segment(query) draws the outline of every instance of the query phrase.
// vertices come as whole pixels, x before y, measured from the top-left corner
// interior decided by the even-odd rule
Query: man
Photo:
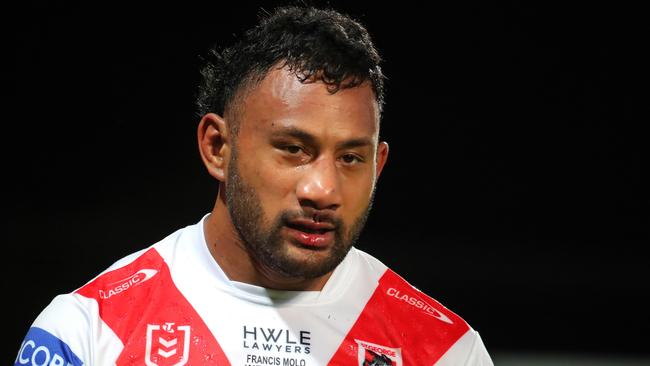
[[[74,293],[56,297],[33,324],[19,350],[15,365],[102,365],[107,364],[198,365],[492,365],[480,337],[461,318],[417,290],[370,255],[353,248],[371,207],[375,184],[388,158],[388,144],[379,141],[379,123],[383,99],[383,76],[378,65],[380,59],[364,27],[335,11],[291,7],[279,9],[246,34],[239,43],[221,52],[214,51],[204,70],[198,103],[202,117],[198,127],[198,148],[209,174],[219,182],[218,197],[211,213],[194,225],[183,228],[150,247],[122,259]]]

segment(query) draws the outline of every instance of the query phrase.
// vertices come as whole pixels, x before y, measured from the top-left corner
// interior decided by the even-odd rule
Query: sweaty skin
[[[224,117],[209,113],[202,118],[198,128],[199,150],[208,171],[219,183],[218,197],[211,213],[205,221],[205,235],[211,254],[230,279],[268,288],[291,290],[321,290],[340,258],[341,250],[345,254],[360,231],[367,216],[375,185],[387,159],[389,145],[379,141],[379,110],[371,86],[367,83],[331,94],[321,81],[301,83],[296,76],[285,68],[273,68],[260,83],[243,93],[237,109],[239,128],[237,136],[232,135],[231,123],[235,113],[226,112]],[[231,191],[230,204],[241,208],[247,217],[232,217],[226,199],[227,186]],[[263,251],[253,250],[242,241],[242,232],[250,236],[248,242],[256,243]],[[267,238],[268,242],[257,240],[251,238]],[[237,231],[236,222],[243,223]]]

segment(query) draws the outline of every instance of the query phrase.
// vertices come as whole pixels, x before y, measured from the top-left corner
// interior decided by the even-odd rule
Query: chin
[[[271,268],[276,268],[282,275],[290,277],[298,277],[308,279],[321,277],[333,271],[343,258],[335,258],[331,248],[316,250],[305,248],[291,244],[288,244],[282,256],[275,258],[274,263],[269,263]]]

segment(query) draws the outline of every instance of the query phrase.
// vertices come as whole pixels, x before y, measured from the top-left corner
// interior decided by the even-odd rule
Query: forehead
[[[240,132],[263,129],[265,130],[288,126],[301,128],[309,132],[332,134],[336,132],[341,135],[357,137],[377,137],[379,130],[379,108],[372,88],[367,81],[356,87],[339,90],[335,93],[331,93],[323,81],[313,81],[301,82],[296,75],[285,68],[273,68],[262,81],[243,94],[239,107],[240,123]]]

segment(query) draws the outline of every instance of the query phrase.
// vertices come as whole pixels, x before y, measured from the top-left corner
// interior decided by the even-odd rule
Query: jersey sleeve
[[[472,333],[474,333],[474,341],[468,356],[467,360],[464,365],[467,366],[494,366],[492,361],[482,340],[478,332],[471,330]]]
[[[86,309],[88,305],[84,299],[72,294],[58,295],[41,313],[33,323],[21,345],[14,365],[76,365],[90,364],[91,348],[90,342],[92,330],[92,325]]]
[[[467,366],[494,366],[494,365],[484,344],[478,332],[470,328],[433,366],[456,366],[460,365]]]

